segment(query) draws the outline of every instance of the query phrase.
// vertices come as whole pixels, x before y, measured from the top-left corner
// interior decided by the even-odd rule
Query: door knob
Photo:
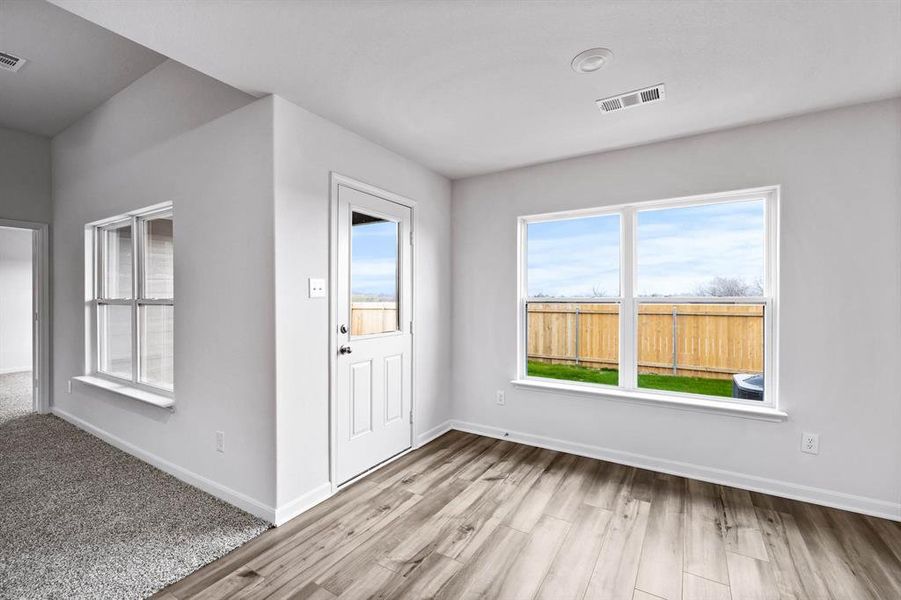
[[[350,346],[346,345],[342,345],[339,349],[339,353],[343,355],[350,354],[352,353],[352,350]]]

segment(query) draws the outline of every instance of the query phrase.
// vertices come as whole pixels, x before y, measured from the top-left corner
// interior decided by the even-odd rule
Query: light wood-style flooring
[[[718,600],[771,599],[852,600],[901,598],[901,523],[454,431],[382,468],[281,527],[268,532],[156,595],[169,600],[216,598],[276,599],[457,598],[660,600]]]

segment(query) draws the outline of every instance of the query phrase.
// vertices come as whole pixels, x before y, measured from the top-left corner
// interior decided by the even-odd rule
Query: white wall
[[[32,370],[32,231],[0,227],[0,374]]]
[[[414,230],[416,230],[414,301],[415,340],[414,365],[415,438],[421,438],[451,419],[450,382],[451,333],[450,322],[450,181],[281,98],[275,97],[276,326],[278,351],[278,497],[280,506],[296,501],[328,483],[328,451],[329,435],[328,402],[329,315],[329,301],[307,298],[307,277],[329,277],[329,219],[330,171],[345,175],[416,200]]]
[[[50,158],[50,140],[46,138],[8,129],[0,128],[0,219],[17,220],[49,223],[51,219]]]
[[[275,434],[273,305],[272,110],[269,101],[253,102],[249,96],[176,63],[167,61],[53,139],[53,223],[54,411],[185,478],[259,514],[268,514],[275,502]],[[89,222],[169,200],[174,201],[175,241],[175,408],[172,412],[75,382],[67,394],[69,378],[84,373],[84,225]],[[226,453],[215,452],[215,431],[226,433]]]
[[[453,388],[456,419],[491,432],[511,431],[536,436],[543,444],[552,438],[586,452],[696,476],[791,494],[901,517],[901,198],[901,101],[895,100],[847,108],[636,148],[551,163],[453,182]],[[780,402],[791,417],[781,424],[520,389],[509,384],[516,371],[516,216],[521,215],[771,185],[782,184]],[[799,452],[801,431],[820,433],[820,454],[813,457]],[[506,390],[506,407],[494,404],[495,390]]]

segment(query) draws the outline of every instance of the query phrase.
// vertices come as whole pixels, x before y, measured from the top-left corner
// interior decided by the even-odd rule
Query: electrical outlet
[[[818,454],[819,446],[819,438],[818,434],[812,433],[802,433],[801,452],[817,455]]]
[[[309,290],[309,298],[326,298],[326,283],[325,279],[315,278],[311,278],[308,280]]]
[[[496,394],[496,403],[499,405],[505,405],[505,392],[503,391],[497,391]]]
[[[216,448],[217,452],[224,453],[225,451],[225,433],[222,431],[216,431]]]

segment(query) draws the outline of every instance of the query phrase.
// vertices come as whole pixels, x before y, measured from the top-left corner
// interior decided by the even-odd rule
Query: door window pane
[[[355,336],[385,333],[399,330],[398,262],[398,239],[399,223],[354,211],[352,215],[351,242],[351,334]]]
[[[531,376],[577,382],[618,385],[619,353],[619,304],[610,303],[527,302],[528,334],[527,374]]]
[[[130,223],[117,227],[103,230],[101,252],[103,268],[101,297],[113,299],[132,298],[133,245],[132,240],[132,228]]]
[[[531,223],[527,224],[527,265],[528,293],[529,299],[548,298],[598,298],[617,297],[620,293],[620,215],[604,215],[591,217]]]
[[[99,305],[98,309],[99,331],[99,353],[100,371],[112,375],[128,379],[132,379],[132,305]]]
[[[763,401],[764,345],[764,304],[651,304],[639,304],[638,321],[638,387],[652,389]]]
[[[170,305],[144,305],[139,307],[140,329],[141,334],[140,341],[140,382],[167,389],[173,389],[173,358],[174,307]]]
[[[763,296],[765,231],[764,200],[747,201],[639,211],[637,215],[637,252],[638,274],[636,289],[639,296],[647,297],[672,296]]]
[[[144,258],[144,297],[151,298],[174,298],[173,259],[174,255],[173,236],[173,222],[172,217],[149,218],[145,223]]]

